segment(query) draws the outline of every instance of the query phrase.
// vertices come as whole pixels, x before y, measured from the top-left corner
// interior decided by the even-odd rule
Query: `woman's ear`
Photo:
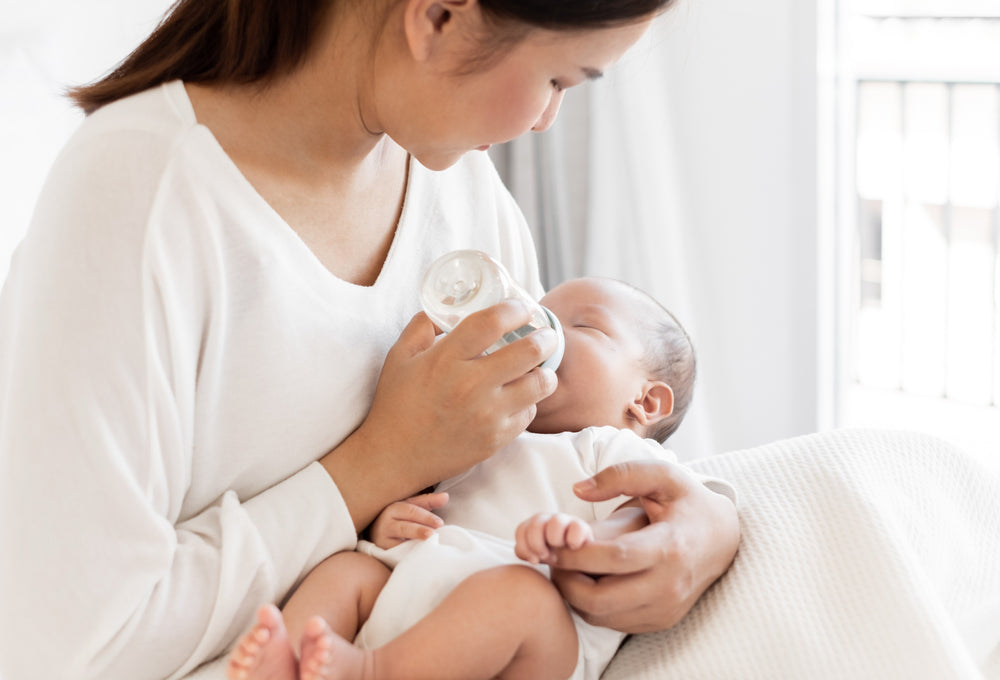
[[[674,407],[674,395],[671,387],[662,381],[650,381],[645,384],[641,392],[628,407],[628,412],[642,427],[648,427],[671,415]]]
[[[468,14],[479,11],[477,0],[407,0],[404,17],[404,31],[410,51],[417,61],[425,61],[434,54],[442,40],[451,37],[456,27],[463,24]]]

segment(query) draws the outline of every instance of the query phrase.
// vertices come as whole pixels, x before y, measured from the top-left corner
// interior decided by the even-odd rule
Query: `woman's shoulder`
[[[210,134],[198,123],[182,81],[172,81],[110,103],[86,117],[62,149],[51,169],[39,200],[36,220],[54,210],[59,222],[67,222],[67,211],[75,211],[78,216],[93,214],[101,221],[116,222],[120,218],[132,223],[142,222],[166,187],[181,185],[198,185],[219,166],[216,156],[220,153]],[[178,204],[168,196],[162,203]]]
[[[40,193],[28,231],[19,252],[26,262],[41,256],[48,262],[70,262],[84,258],[132,270],[139,261],[155,226],[172,216],[174,224],[189,225],[194,208],[177,185],[199,181],[183,168],[174,159],[184,155],[190,130],[198,128],[192,113],[184,110],[183,84],[179,82],[166,84],[109,104],[87,117],[59,154]],[[174,233],[175,240],[184,234]]]
[[[98,137],[106,139],[118,135],[147,135],[152,138],[158,138],[167,144],[198,124],[182,81],[171,81],[107,104],[90,115],[84,120],[70,144],[83,142]]]
[[[88,200],[93,196],[102,195],[139,197],[157,184],[171,158],[197,125],[182,83],[177,81],[161,85],[106,105],[85,118],[64,146],[51,169],[41,200]]]

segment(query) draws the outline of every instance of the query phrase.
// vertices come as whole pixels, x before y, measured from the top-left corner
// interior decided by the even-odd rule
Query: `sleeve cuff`
[[[693,473],[696,477],[705,487],[714,492],[727,497],[735,506],[739,507],[739,501],[736,489],[728,482],[719,478],[708,476],[694,472]]]
[[[257,527],[269,553],[274,567],[274,581],[279,591],[285,592],[321,561],[335,552],[354,549],[357,543],[357,537],[352,519],[338,488],[320,463],[315,462],[279,484],[247,502],[246,509]]]

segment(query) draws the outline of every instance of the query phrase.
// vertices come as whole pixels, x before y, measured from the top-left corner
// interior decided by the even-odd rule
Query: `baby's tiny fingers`
[[[573,519],[571,516],[561,513],[552,516],[545,524],[545,540],[548,546],[553,547],[562,547],[566,545],[567,535],[567,530]]]
[[[538,564],[540,560],[536,554],[531,550],[520,535],[519,536],[515,543],[515,553],[518,558],[533,564]]]
[[[567,546],[575,550],[580,548],[594,538],[591,525],[581,520],[578,520],[571,523],[568,528],[566,533],[567,541]]]
[[[405,502],[399,504],[394,508],[393,517],[396,521],[423,525],[432,528],[438,528],[444,525],[443,520],[432,512],[419,506]]]
[[[412,523],[406,523],[403,527],[403,532],[408,540],[425,540],[431,537],[434,533],[433,529],[424,525]]]
[[[545,525],[552,515],[540,514],[532,517],[521,524],[519,529],[523,528],[523,541],[525,548],[534,558],[533,563],[547,559],[549,556],[549,552],[545,537]]]
[[[412,497],[404,502],[429,510],[434,510],[445,506],[450,498],[446,492],[433,492]]]

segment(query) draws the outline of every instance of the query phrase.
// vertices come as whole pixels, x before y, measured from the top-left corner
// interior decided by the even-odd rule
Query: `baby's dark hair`
[[[674,314],[648,293],[627,283],[623,283],[647,301],[651,313],[643,316],[640,322],[642,326],[641,338],[644,345],[643,365],[654,379],[662,381],[671,387],[674,397],[673,411],[671,415],[650,426],[645,433],[647,437],[663,443],[676,431],[687,412],[692,399],[696,375],[696,358],[693,344],[687,332]]]

